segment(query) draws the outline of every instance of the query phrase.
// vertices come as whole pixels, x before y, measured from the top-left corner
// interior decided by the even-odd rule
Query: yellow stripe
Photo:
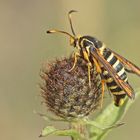
[[[128,81],[128,77],[125,77],[127,78],[123,81],[126,82]]]
[[[125,72],[124,67],[117,73],[118,75],[119,76],[120,76]]]
[[[90,62],[89,59],[88,53],[85,51],[83,51],[83,53],[84,59],[88,61],[89,62]]]
[[[108,88],[110,89],[115,89],[119,86],[115,85],[117,86],[112,86]]]
[[[115,67],[121,62],[118,60],[113,64],[113,68],[117,68]]]
[[[108,83],[111,83],[113,80],[113,78],[109,77],[111,78],[106,79]]]
[[[90,53],[89,51],[90,47],[91,46],[86,46],[86,49],[88,53],[89,56]]]
[[[104,71],[103,74],[104,75],[108,75],[108,71]]]
[[[108,62],[110,62],[110,61],[114,56],[112,52],[111,54],[107,59]]]
[[[105,45],[104,42],[101,48],[99,48],[100,54],[101,52],[102,56],[105,48]]]

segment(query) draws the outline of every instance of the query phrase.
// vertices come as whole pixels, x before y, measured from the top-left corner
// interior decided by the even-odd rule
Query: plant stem
[[[87,127],[82,121],[75,121],[77,122],[73,121],[75,122],[70,122],[70,129],[74,129],[75,130],[81,135],[81,139],[79,139],[72,137],[71,136],[71,140],[81,140],[82,139],[83,140],[89,140],[89,136],[88,132]]]

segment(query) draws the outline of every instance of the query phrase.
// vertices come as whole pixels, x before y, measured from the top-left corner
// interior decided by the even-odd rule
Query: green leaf
[[[52,126],[49,126],[45,127],[42,131],[40,135],[40,137],[44,137],[50,135],[65,136],[70,136],[77,140],[81,140],[82,138],[79,133],[75,130],[73,129],[63,130],[59,130]]]
[[[130,100],[127,98],[124,103],[121,107],[116,107],[113,103],[109,105],[105,108],[103,112],[101,112],[94,121],[89,122],[92,126],[92,122],[93,122],[93,125],[94,126],[90,127],[90,140],[103,140],[105,137],[112,129],[113,128],[117,127],[123,123],[119,123],[122,118],[123,118],[127,111],[131,106],[134,102],[135,100]],[[140,96],[140,89],[136,94],[136,99]],[[95,121],[97,126],[96,128],[95,123]]]
[[[41,132],[40,137],[44,137],[54,133],[58,130],[56,129],[52,126],[48,126],[44,128]]]

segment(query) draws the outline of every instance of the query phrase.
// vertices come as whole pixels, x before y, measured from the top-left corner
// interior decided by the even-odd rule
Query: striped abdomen
[[[108,88],[114,96],[115,101],[115,105],[120,106],[122,99],[124,99],[126,95],[126,93],[120,88],[107,71],[103,68],[102,67],[103,73],[103,75],[106,80],[106,83]],[[122,64],[113,53],[105,48],[102,53],[104,53],[101,55],[103,55],[105,59],[116,71],[118,75],[123,81],[128,82],[128,79],[124,68]]]

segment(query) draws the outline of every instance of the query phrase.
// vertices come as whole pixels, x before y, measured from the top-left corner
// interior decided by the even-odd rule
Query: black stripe
[[[111,92],[119,92],[123,90],[119,87],[114,88],[116,89],[110,89]]]
[[[116,72],[118,73],[124,68],[122,64],[120,62],[115,68]],[[128,77],[127,76],[125,72],[119,77],[123,80],[124,80]]]
[[[111,54],[111,52],[106,50],[107,49],[105,49],[103,54],[105,59],[107,60],[107,59]]]
[[[118,95],[114,95],[115,99],[115,104],[116,106],[120,106],[120,100],[125,98],[126,94],[125,92],[124,94]]]
[[[125,72],[119,77],[123,80],[124,80],[128,77],[127,76]]]
[[[106,79],[110,78],[109,72],[108,74],[104,75],[106,74],[103,74],[104,78]]]
[[[107,81],[107,86],[109,87],[116,86],[117,85],[115,81],[113,79],[113,81],[109,83]]]
[[[123,67],[123,66],[120,62],[115,68],[116,72],[118,73]]]
[[[118,59],[114,56],[113,57],[109,62],[111,65],[115,64],[115,63]]]
[[[125,94],[118,95],[114,95],[116,98],[117,96],[117,99],[125,98],[126,94],[124,93]]]

